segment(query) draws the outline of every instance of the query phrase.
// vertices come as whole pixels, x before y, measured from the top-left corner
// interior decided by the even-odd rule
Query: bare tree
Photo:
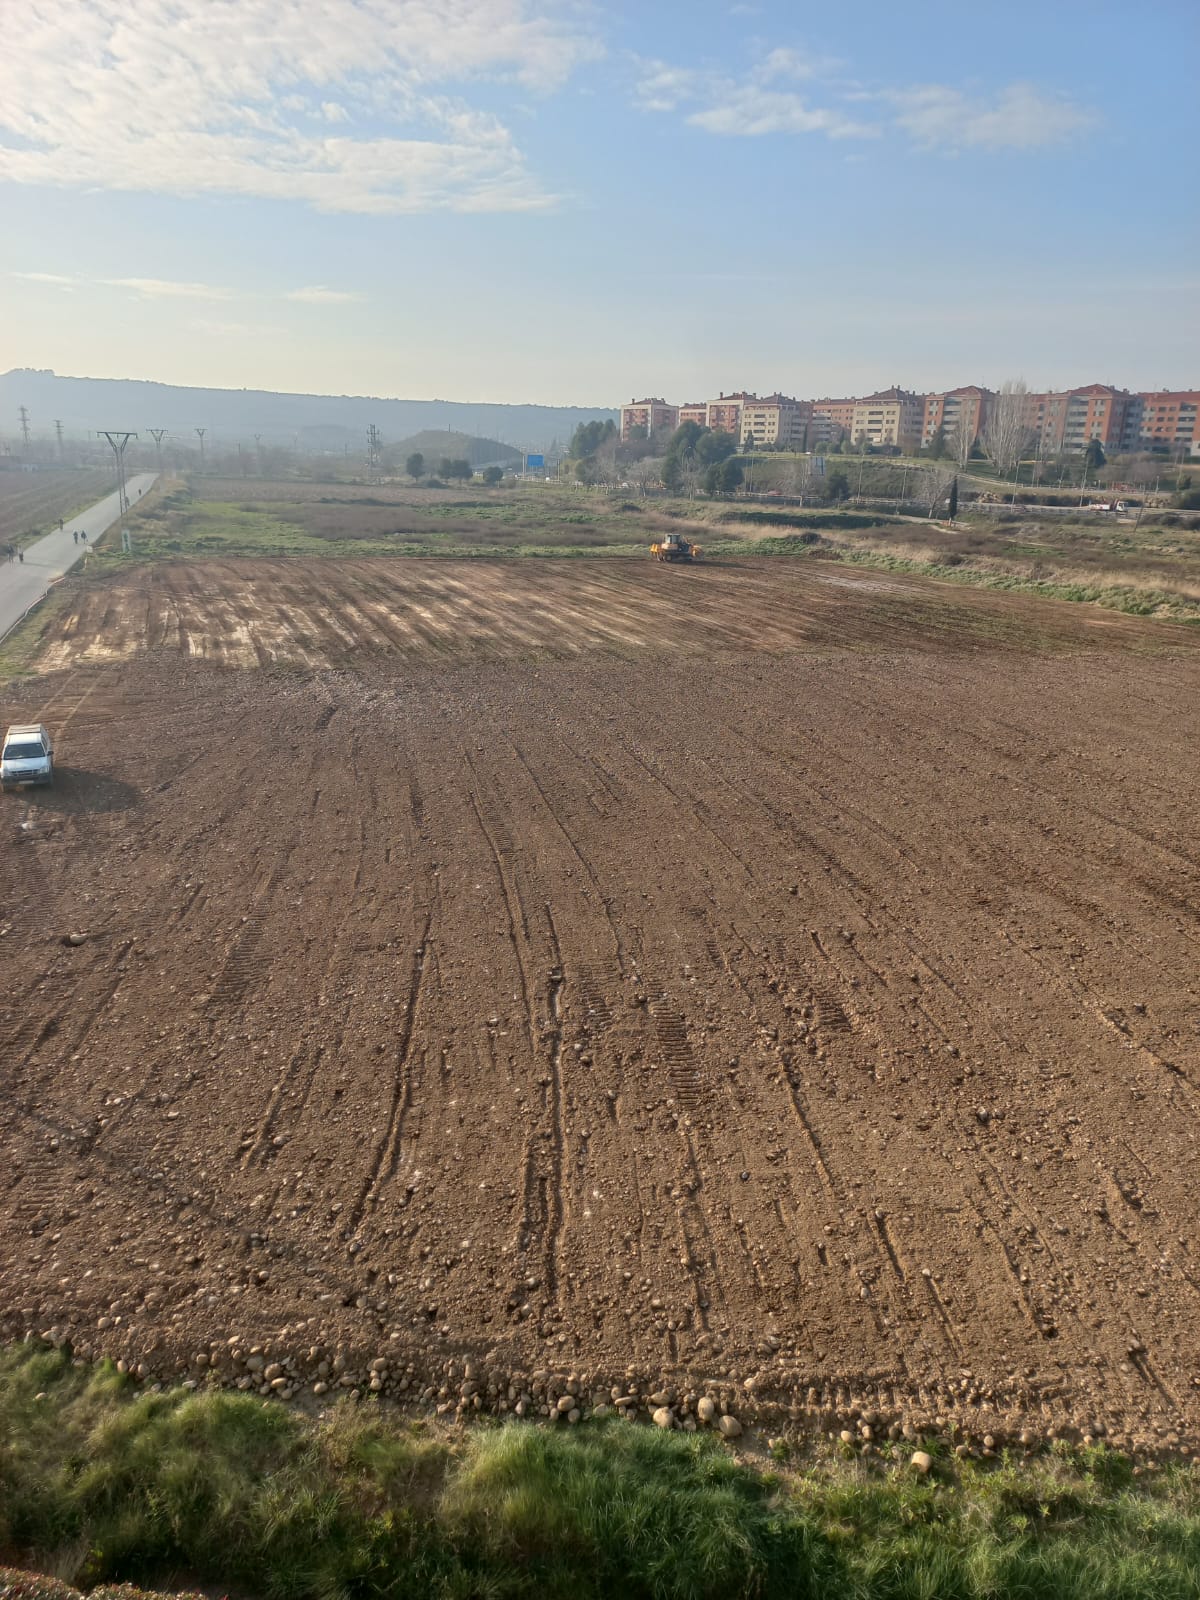
[[[956,475],[953,471],[934,465],[924,469],[917,475],[914,485],[914,497],[927,511],[927,516],[931,518],[935,515],[939,506],[948,495]]]
[[[1004,382],[991,402],[982,432],[983,444],[1002,478],[1008,478],[1015,472],[1029,437],[1029,430],[1026,420],[1026,398],[1029,388],[1023,379],[1009,379]]]
[[[960,401],[953,425],[949,433],[947,441],[949,451],[960,467],[965,467],[969,461],[972,448],[975,442],[975,433],[973,412],[969,405]]]

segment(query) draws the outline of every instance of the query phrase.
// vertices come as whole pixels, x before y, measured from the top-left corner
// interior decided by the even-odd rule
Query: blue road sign
[[[544,468],[545,464],[545,459],[543,454],[531,454],[526,457],[527,469],[540,468]]]

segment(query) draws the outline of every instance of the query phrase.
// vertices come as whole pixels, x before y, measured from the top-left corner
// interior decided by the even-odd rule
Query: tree
[[[960,467],[965,467],[971,456],[976,437],[971,409],[966,403],[960,403],[948,440],[949,451]]]
[[[496,465],[485,467],[482,474],[485,485],[492,487],[499,485],[504,475],[503,468]]]
[[[450,458],[444,457],[440,459],[437,475],[444,480],[449,480],[453,475],[454,461]]]
[[[423,453],[416,451],[407,456],[405,467],[405,471],[414,481],[418,481],[425,473],[425,462]]]
[[[678,454],[669,452],[663,462],[660,477],[664,487],[670,494],[679,494],[682,490],[684,477],[682,465]]]
[[[718,469],[720,476],[720,491],[729,494],[736,492],[743,482],[743,467],[735,458],[729,457],[719,464]]]
[[[611,418],[603,421],[597,420],[577,426],[572,437],[569,449],[570,456],[575,459],[585,459],[591,456],[608,440],[614,437],[617,431],[616,426]]]
[[[931,466],[918,474],[914,490],[915,496],[921,504],[927,508],[927,516],[933,517],[938,507],[957,480],[954,475],[943,468]]]
[[[1007,478],[1016,470],[1029,435],[1026,419],[1026,398],[1029,388],[1023,379],[1009,379],[1004,382],[992,400],[982,434],[983,444],[1001,476]]]
[[[733,434],[722,430],[704,429],[695,441],[694,452],[698,461],[705,466],[722,462],[735,453],[737,448],[737,441]]]
[[[927,450],[929,457],[935,460],[940,460],[947,454],[947,447],[946,434],[944,425],[940,424],[931,437]]]
[[[844,470],[838,469],[828,476],[826,483],[826,492],[829,499],[838,502],[843,501],[849,497],[850,491],[850,485],[848,477]]]
[[[1085,452],[1085,463],[1090,470],[1098,470],[1106,464],[1106,457],[1101,442],[1098,438],[1092,438],[1087,445]]]
[[[957,474],[952,481],[950,489],[948,507],[948,518],[952,522],[957,518],[959,494],[958,489],[958,479]]]
[[[457,458],[447,463],[447,471],[443,474],[451,480],[468,481],[473,477],[473,469],[469,461],[463,458]]]

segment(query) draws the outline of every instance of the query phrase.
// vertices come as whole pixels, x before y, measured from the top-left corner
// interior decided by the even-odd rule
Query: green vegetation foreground
[[[68,1354],[28,1343],[0,1353],[0,1559],[53,1572],[84,1588],[113,1580],[224,1588],[277,1600],[332,1600],[336,1597],[715,1597],[1015,1597],[1093,1600],[1191,1600],[1200,1590],[1200,1473],[1184,1465],[1137,1471],[1125,1458],[1099,1447],[1023,1459],[957,1460],[930,1443],[934,1469],[924,1478],[906,1464],[910,1450],[787,1463],[787,1448],[777,1445],[778,1470],[767,1474],[742,1464],[715,1440],[613,1422],[574,1429],[517,1424],[438,1432],[367,1403],[346,1402],[315,1421],[280,1404],[223,1392],[144,1392],[110,1365],[74,1364]]]

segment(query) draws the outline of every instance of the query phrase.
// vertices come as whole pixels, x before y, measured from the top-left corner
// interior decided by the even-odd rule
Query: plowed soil
[[[648,564],[221,563],[152,569],[82,593],[48,644],[53,672],[0,694],[4,720],[46,719],[63,771],[52,793],[4,798],[2,828],[0,1314],[9,1333],[56,1327],[85,1347],[161,1364],[254,1342],[304,1363],[341,1346],[359,1371],[378,1356],[416,1390],[466,1354],[519,1384],[540,1369],[622,1387],[629,1375],[807,1413],[957,1418],[981,1430],[1102,1425],[1119,1437],[1200,1439],[1200,1241],[1197,1237],[1200,655],[1187,629],[808,563],[675,573]]]

